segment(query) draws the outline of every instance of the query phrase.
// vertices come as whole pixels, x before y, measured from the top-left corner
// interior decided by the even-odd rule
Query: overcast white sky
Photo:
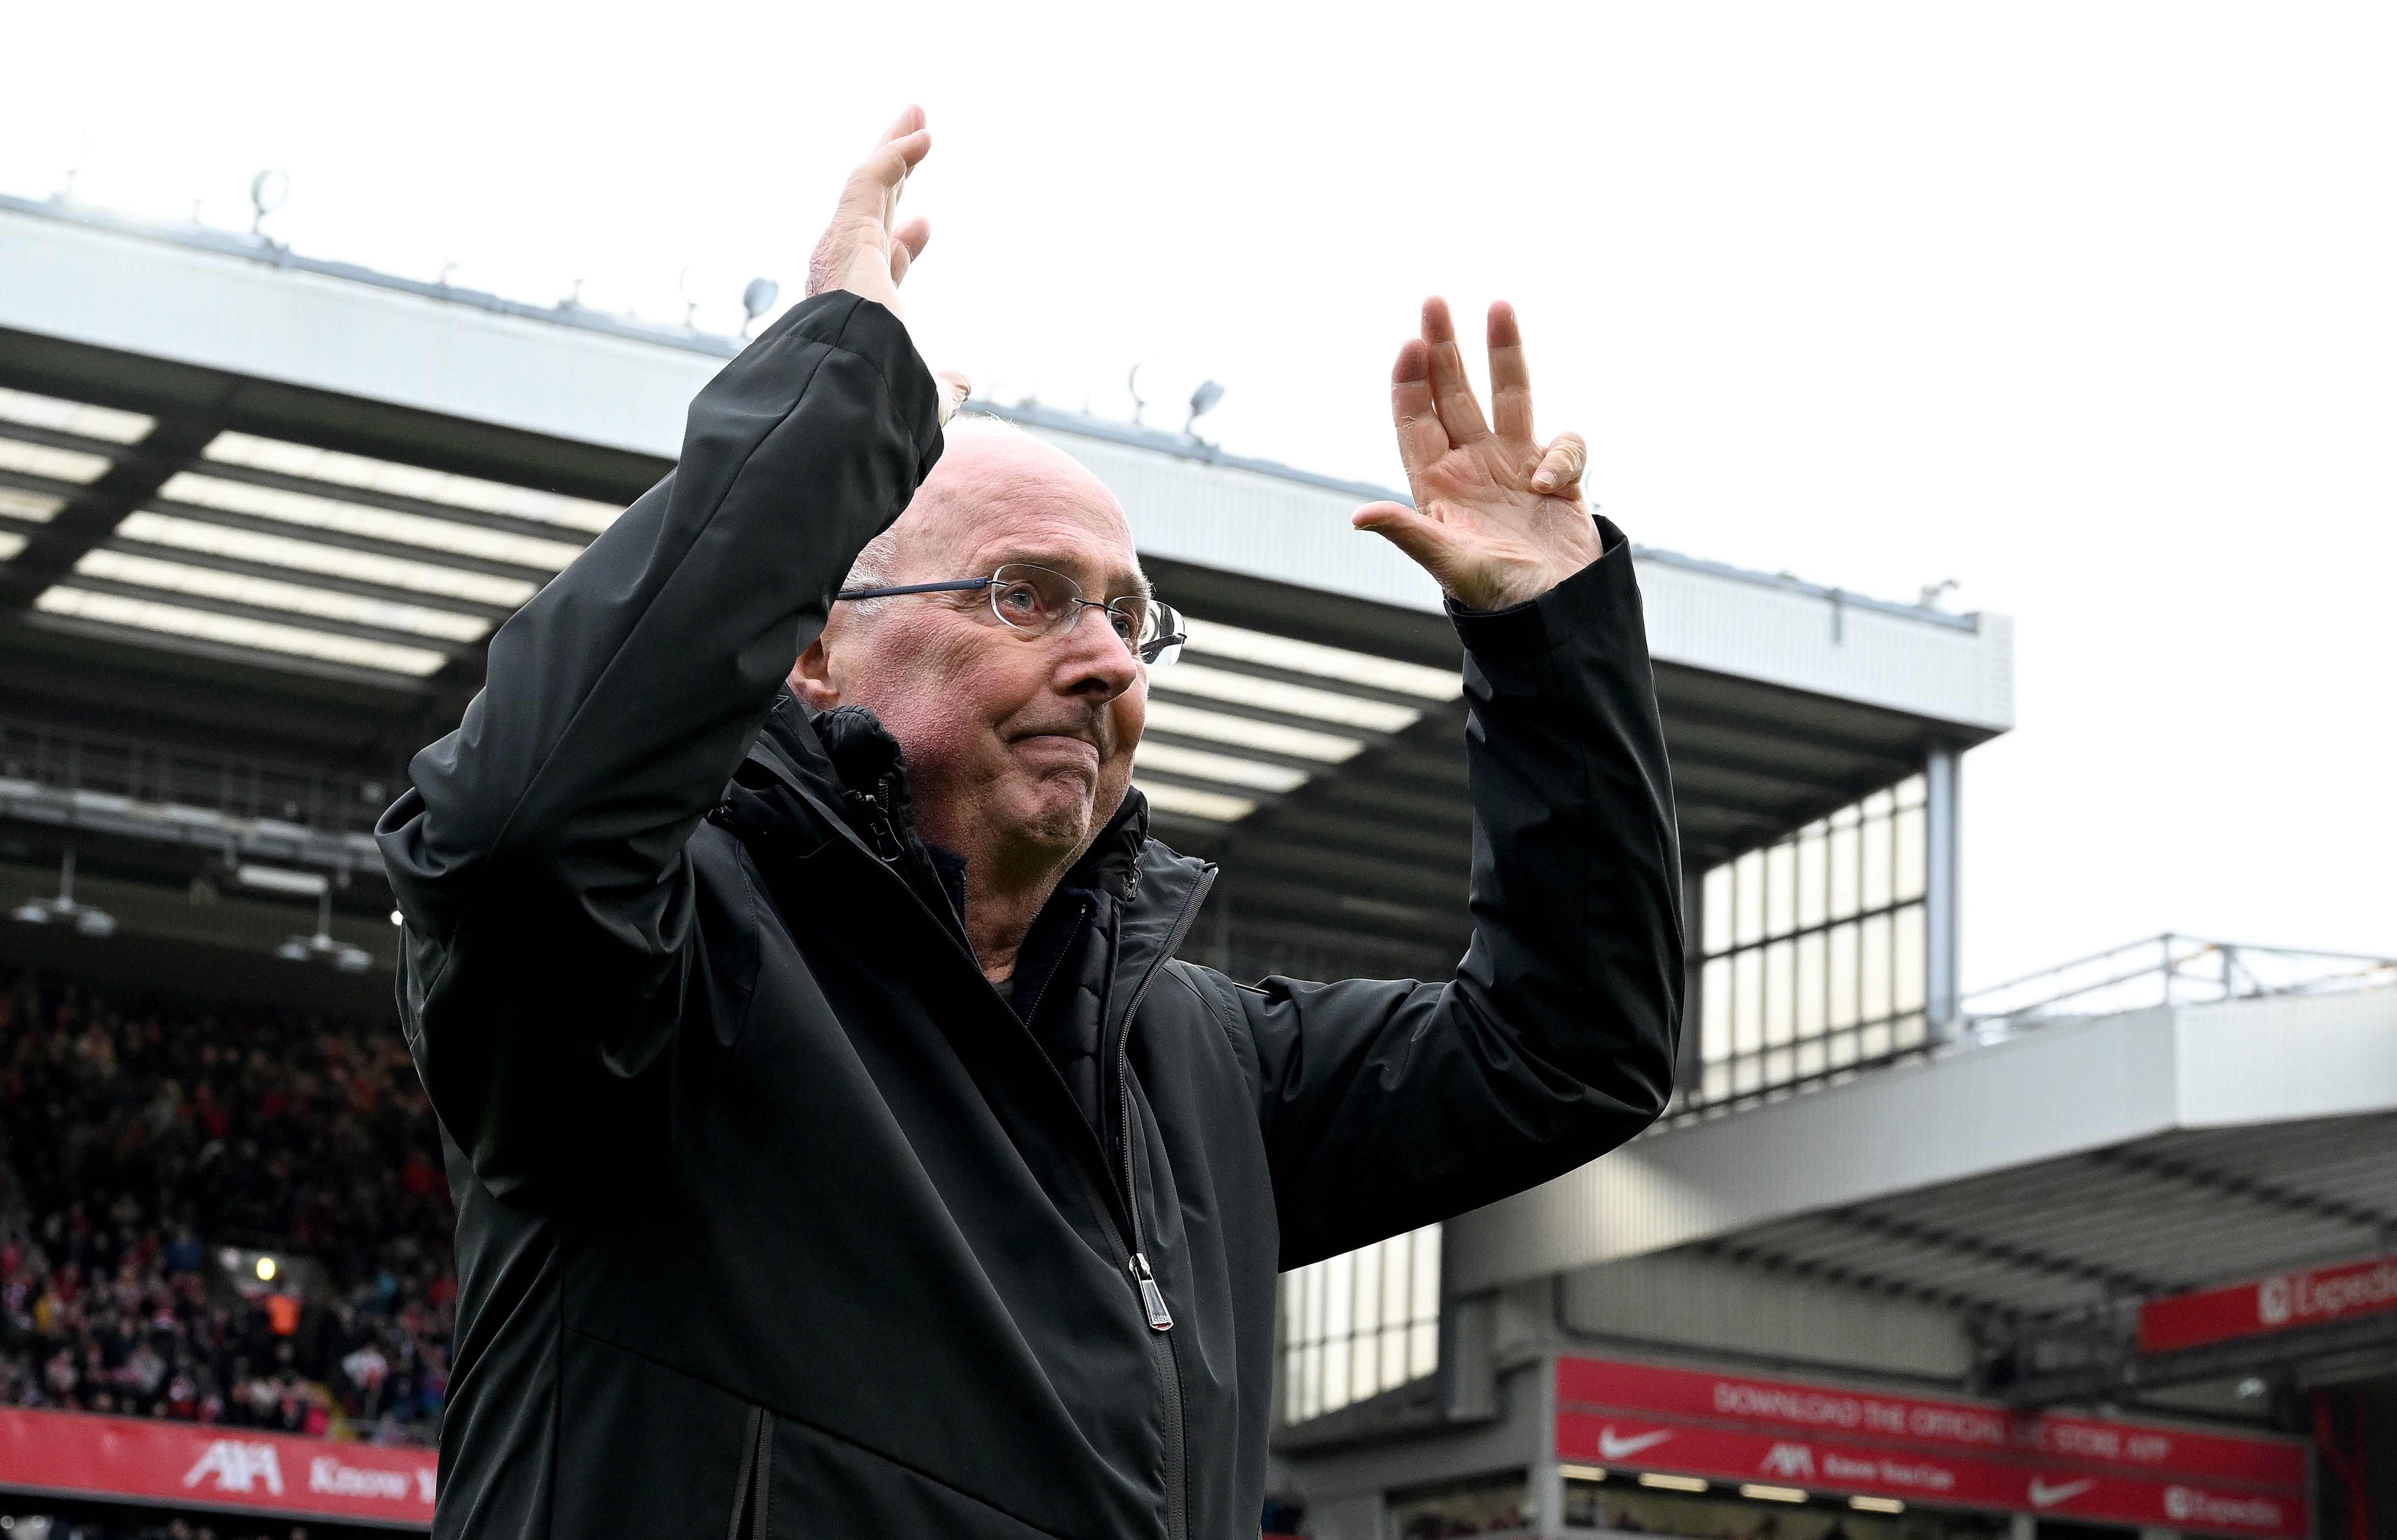
[[[1966,982],[1976,984],[2165,928],[2260,942],[2397,953],[2397,8],[2167,4],[1190,7],[664,5],[121,6],[11,7],[9,90],[0,100],[0,190],[47,194],[72,164],[89,200],[241,225],[253,170],[288,169],[294,193],[268,228],[307,252],[547,301],[583,279],[586,302],[679,318],[682,274],[719,324],[753,274],[797,285],[841,173],[901,103],[926,104],[937,144],[908,196],[936,233],[907,297],[925,354],[1006,393],[1124,416],[1129,366],[1167,423],[1201,377],[1228,387],[1208,427],[1234,451],[1395,482],[1383,382],[1423,293],[1517,302],[1532,344],[1543,427],[1591,437],[1594,495],[1637,541],[1898,598],[1952,576],[1951,607],[2017,617],[2019,729],[1967,758]]]

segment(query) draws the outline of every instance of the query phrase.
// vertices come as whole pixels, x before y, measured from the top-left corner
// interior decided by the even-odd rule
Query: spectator
[[[0,975],[0,1404],[84,1410],[408,1443],[437,1439],[456,1289],[449,1255],[453,1223],[432,1118],[398,1033],[263,1010],[221,1011],[153,1000],[119,1011],[71,983]],[[335,1282],[330,1297],[240,1300],[208,1281],[210,1245],[233,1235],[260,1238],[320,1263]]]

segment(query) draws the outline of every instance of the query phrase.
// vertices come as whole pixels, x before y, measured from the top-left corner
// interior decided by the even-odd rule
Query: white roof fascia
[[[1652,654],[1655,659],[1991,731],[2014,725],[2012,622],[2000,614],[1960,617],[1874,601],[1662,552],[1641,551],[1637,559]],[[1374,489],[1330,488],[1038,425],[1026,428],[1091,469],[1122,501],[1142,553],[1423,610],[1440,609],[1438,585],[1386,540],[1353,529],[1347,517]]]
[[[687,406],[735,343],[582,312],[552,311],[301,258],[265,243],[204,231],[161,233],[7,200],[0,205],[0,327],[669,459],[678,456]],[[1953,616],[1655,551],[1637,552],[1653,652],[1656,659],[1991,732],[2013,726],[2012,623],[2002,615]],[[1091,468],[1123,501],[1143,553],[1427,612],[1441,608],[1437,586],[1393,546],[1348,526],[1348,514],[1381,490],[1226,456],[1195,439],[1107,423],[1075,432],[1065,413],[996,407]]]
[[[54,217],[0,210],[0,327],[671,459],[678,456],[688,402],[724,362],[719,357],[505,314]]]
[[[2342,1117],[2397,1109],[2397,989],[2165,1007],[2040,1027],[1995,1046],[1954,1050],[1930,1062],[1868,1073],[1851,1082],[1642,1138],[1570,1174],[1450,1223],[1451,1292],[1466,1293],[1720,1237],[1780,1219],[1987,1174],[2176,1132]]]

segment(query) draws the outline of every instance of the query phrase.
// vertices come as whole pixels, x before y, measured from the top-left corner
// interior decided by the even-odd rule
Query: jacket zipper
[[[1124,1031],[1118,1043],[1116,1096],[1125,1207],[1132,1229],[1127,1265],[1139,1292],[1150,1329],[1151,1354],[1160,1381],[1167,1540],[1186,1540],[1188,1530],[1186,1432],[1182,1386],[1170,1311],[1145,1252],[1132,1142],[1134,1132],[1130,1102],[1129,1038],[1132,1023],[1147,991],[1189,927],[1213,879],[1211,871],[1193,887],[1157,957],[1135,988],[1121,1017]]]
[[[1151,1330],[1151,1354],[1160,1383],[1164,1442],[1164,1477],[1168,1540],[1187,1540],[1187,1453],[1181,1378],[1171,1332],[1172,1322],[1164,1296],[1145,1256],[1131,1141],[1132,1132],[1129,1093],[1129,1034],[1131,1022],[1153,983],[1189,928],[1215,877],[1212,868],[1193,886],[1152,963],[1135,987],[1121,1017],[1125,1037],[1118,1044],[1117,1109],[1122,1153],[1123,1201],[1132,1234],[1129,1247],[1102,1205],[1098,1213],[1118,1247],[1127,1252],[1125,1264]],[[850,829],[851,837],[888,872],[891,864]],[[918,894],[893,871],[901,890],[931,917]],[[787,780],[784,783],[804,801],[813,800]],[[1137,890],[1136,868],[1127,882],[1128,891]],[[888,829],[887,814],[875,822]],[[967,961],[978,969],[978,961],[966,952]],[[1045,981],[1035,1010],[1049,987]]]

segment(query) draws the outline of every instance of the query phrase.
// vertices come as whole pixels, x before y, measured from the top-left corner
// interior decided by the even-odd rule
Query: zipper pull
[[[1138,1286],[1151,1329],[1159,1332],[1170,1331],[1173,1323],[1160,1289],[1144,1253],[1134,1252],[1128,1265]]]

